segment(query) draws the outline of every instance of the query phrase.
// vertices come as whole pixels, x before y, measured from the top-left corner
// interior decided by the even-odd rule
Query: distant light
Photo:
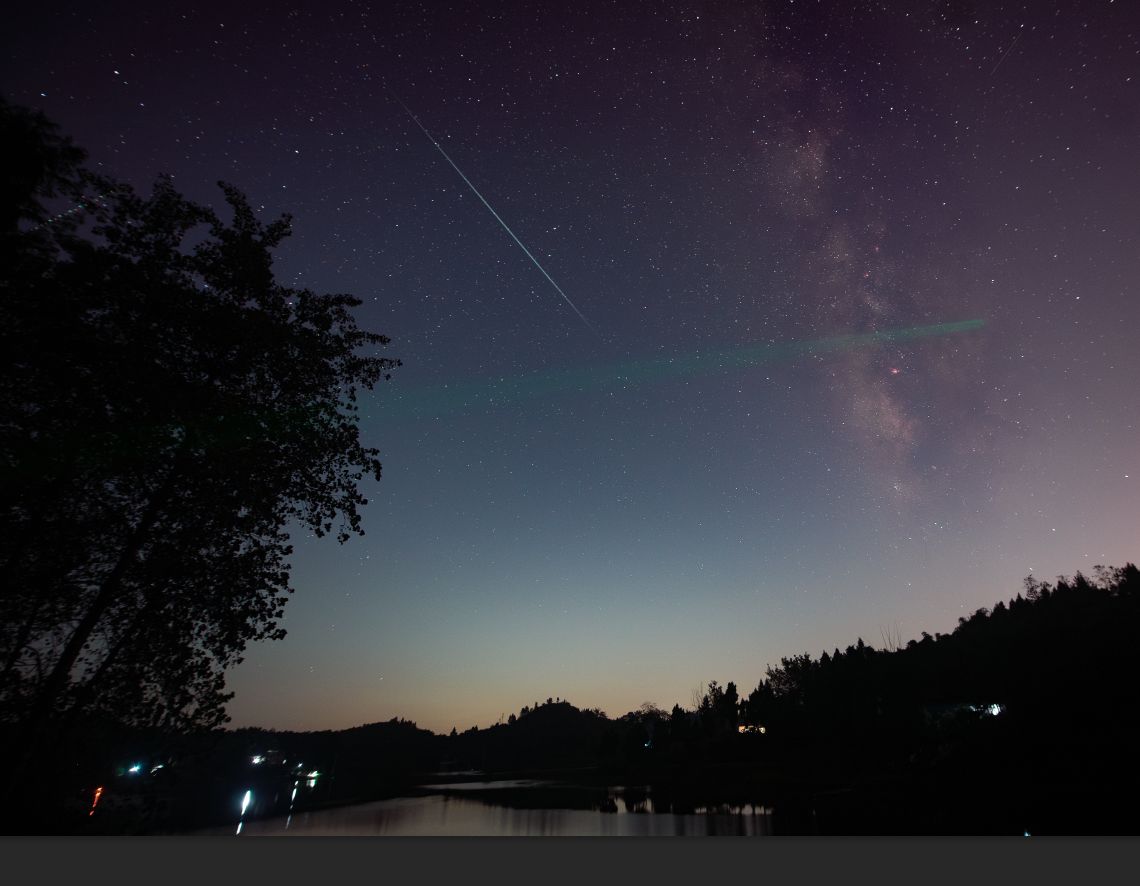
[[[1029,831],[1027,830],[1024,831],[1024,836],[1026,837],[1030,837],[1031,835]]]
[[[994,703],[986,706],[985,713],[991,716],[997,716],[1004,712],[1004,705]]]
[[[159,770],[165,768],[163,764],[158,764],[150,770],[151,775]]]
[[[264,759],[264,757],[260,755],[254,755],[251,759],[251,763],[254,765],[258,765],[262,763]]]
[[[136,764],[129,766],[128,772],[132,774],[136,774],[140,772],[142,767],[141,764]]]
[[[315,779],[321,774],[317,771],[315,770],[308,773],[308,777],[311,779]]]
[[[243,816],[247,809],[250,805],[252,800],[252,794],[251,790],[247,790],[244,795],[241,805],[241,815]]]
[[[93,802],[89,812],[89,817],[94,815],[95,809],[99,802],[104,790],[104,787],[100,786],[95,789]]]
[[[762,734],[766,734],[766,727],[762,726],[759,727],[759,732]]]
[[[243,822],[239,821],[235,834],[239,836],[242,830]]]

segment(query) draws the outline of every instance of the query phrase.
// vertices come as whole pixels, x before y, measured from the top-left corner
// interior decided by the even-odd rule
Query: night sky
[[[1140,557],[1140,347],[1140,12],[1132,3],[838,2],[348,4],[25,4],[7,13],[1,79],[9,101],[41,109],[90,153],[90,165],[145,190],[164,171],[188,197],[222,206],[218,178],[237,184],[268,217],[293,212],[294,234],[277,253],[281,282],[361,297],[361,325],[388,335],[403,367],[364,401],[363,440],[382,449],[384,480],[366,488],[365,537],[343,545],[298,535],[285,641],[254,646],[231,677],[233,724],[318,730],[402,717],[437,731],[485,725],[551,695],[618,716],[644,703],[690,706],[697,685],[734,680],[745,695],[782,656],[954,629],[960,616],[1016,594],[1028,572],[1045,579]],[[538,263],[507,233],[472,189],[477,189]],[[892,338],[868,334],[919,327],[925,334]]]

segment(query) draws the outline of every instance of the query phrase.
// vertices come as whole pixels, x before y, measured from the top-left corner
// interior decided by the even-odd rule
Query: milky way
[[[349,4],[23,4],[8,13],[2,77],[10,101],[41,108],[90,152],[93,167],[145,189],[163,172],[188,196],[221,206],[218,178],[240,186],[267,218],[291,211],[294,235],[280,248],[274,271],[283,283],[360,296],[362,324],[388,335],[403,367],[360,406],[365,443],[381,448],[383,481],[365,486],[364,537],[341,546],[298,535],[286,640],[253,648],[231,677],[233,723],[326,729],[403,716],[435,730],[482,725],[552,695],[617,716],[646,702],[689,705],[695,684],[733,679],[746,693],[781,656],[877,641],[885,625],[907,638],[954,628],[959,617],[1014,594],[1029,571],[1044,578],[1138,557],[1140,230],[1140,29],[1133,3],[718,3]],[[962,332],[761,359],[783,346],[981,320]],[[439,161],[384,83],[429,121],[434,145],[477,177],[479,194]],[[604,334],[591,336],[552,299],[552,281],[564,281],[581,316]],[[486,216],[491,206],[519,232],[541,276]],[[713,355],[755,356],[718,371],[682,371]],[[412,408],[423,397],[443,397],[445,408]]]

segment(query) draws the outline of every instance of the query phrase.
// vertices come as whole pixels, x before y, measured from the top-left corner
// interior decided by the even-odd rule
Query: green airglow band
[[[635,360],[592,367],[548,371],[427,387],[400,392],[392,389],[385,411],[422,416],[468,410],[474,407],[501,406],[567,391],[607,391],[644,383],[724,372],[774,362],[855,350],[965,332],[983,328],[985,320],[973,319],[963,321],[781,343],[773,343],[699,352],[677,357]]]

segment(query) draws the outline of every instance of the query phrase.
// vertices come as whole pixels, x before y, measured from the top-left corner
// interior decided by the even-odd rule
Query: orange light
[[[95,809],[98,804],[104,790],[104,786],[100,786],[95,789],[93,801],[91,808],[89,812],[89,817],[93,816]]]

